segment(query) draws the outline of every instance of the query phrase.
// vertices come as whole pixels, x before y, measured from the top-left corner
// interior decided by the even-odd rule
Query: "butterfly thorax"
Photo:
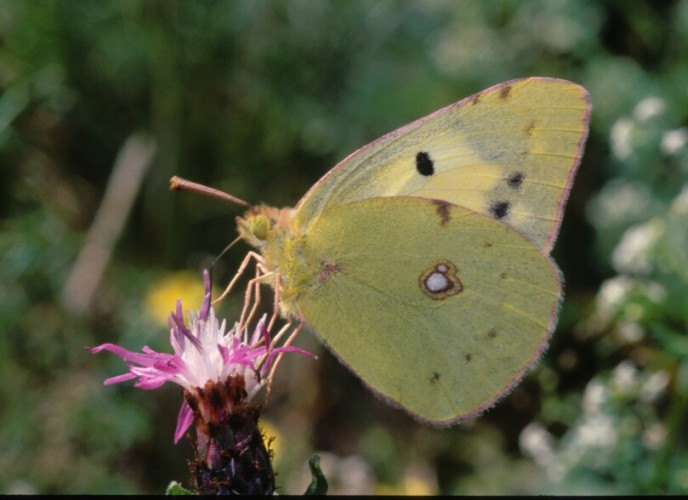
[[[286,317],[300,318],[296,302],[298,295],[298,290],[303,290],[305,284],[313,278],[311,268],[305,258],[306,253],[304,249],[306,240],[305,234],[296,228],[293,220],[294,208],[284,208],[280,209],[263,205],[259,205],[246,212],[243,217],[236,217],[239,234],[244,240],[259,251],[263,258],[262,264],[266,282],[275,288],[277,282],[276,278],[279,274],[279,301],[282,314]]]

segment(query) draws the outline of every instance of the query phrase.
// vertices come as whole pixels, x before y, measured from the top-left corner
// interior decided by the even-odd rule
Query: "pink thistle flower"
[[[119,356],[129,364],[129,372],[124,374],[106,379],[104,384],[108,385],[136,379],[135,387],[147,390],[157,389],[167,382],[177,383],[186,391],[192,393],[205,387],[208,382],[222,384],[233,376],[242,376],[245,383],[246,399],[250,400],[267,383],[267,376],[277,356],[286,352],[294,352],[313,357],[311,353],[292,346],[273,347],[264,315],[258,322],[252,335],[248,335],[248,328],[237,323],[226,333],[226,321],[219,322],[211,305],[211,289],[209,273],[204,269],[205,296],[199,313],[191,310],[189,324],[185,324],[181,299],[177,301],[176,311],[171,313],[168,319],[170,329],[170,340],[174,354],[157,352],[145,345],[140,353],[133,352],[115,344],[107,343],[89,349],[93,353],[109,351]],[[186,400],[180,410],[175,438],[176,444],[192,423],[193,415]]]
[[[197,430],[196,459],[191,465],[195,488],[198,493],[274,493],[274,476],[270,462],[271,453],[265,447],[258,425],[259,406],[249,403],[262,387],[269,383],[278,358],[282,353],[293,352],[313,357],[311,353],[289,345],[274,346],[266,324],[266,316],[260,317],[251,335],[247,323],[236,323],[227,331],[225,319],[219,322],[211,305],[211,288],[209,272],[204,270],[205,296],[199,312],[190,311],[188,325],[184,320],[182,302],[178,299],[175,310],[168,318],[173,353],[159,353],[145,345],[139,354],[114,344],[108,343],[89,349],[93,353],[109,351],[121,357],[128,365],[128,372],[105,380],[105,385],[136,379],[134,386],[146,390],[156,389],[169,382],[180,385],[184,391],[184,399],[178,417],[174,440],[176,444],[194,422]]]

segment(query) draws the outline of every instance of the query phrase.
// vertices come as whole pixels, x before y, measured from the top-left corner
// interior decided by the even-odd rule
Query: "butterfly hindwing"
[[[310,276],[299,284],[301,292],[295,300],[307,322],[332,351],[375,391],[394,404],[402,406],[422,420],[445,425],[477,414],[510,389],[542,352],[555,321],[560,294],[558,270],[532,243],[507,225],[467,209],[446,203],[411,197],[371,198],[330,208],[321,214],[307,239],[301,255],[295,256],[304,268],[291,267],[292,275],[284,275],[285,281]]]

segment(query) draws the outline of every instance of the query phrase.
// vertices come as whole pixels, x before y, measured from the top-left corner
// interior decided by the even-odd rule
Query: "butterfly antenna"
[[[247,202],[241,199],[219,190],[197,183],[187,180],[177,176],[173,176],[170,180],[170,186],[171,190],[189,191],[214,197],[228,201],[246,208],[253,208],[253,206]]]
[[[170,180],[170,189],[177,191],[187,191],[205,195],[221,199],[249,209],[254,208],[251,204],[239,198],[219,190],[188,180],[174,175]],[[209,272],[212,278],[212,271],[219,260],[225,255],[227,251],[239,241],[242,237],[238,237],[224,248],[222,252],[214,259],[209,267]],[[216,299],[214,302],[221,299]]]
[[[211,269],[215,266],[220,259],[225,255],[227,251],[231,249],[231,248],[243,238],[240,236],[228,244],[212,262],[210,266]]]
[[[243,238],[240,236],[234,240],[227,245],[220,253],[217,257],[215,257],[209,267],[209,272],[212,278],[212,272],[215,266],[218,262],[226,253],[230,249],[238,242]],[[214,304],[218,302],[224,298],[229,292],[235,280],[233,281],[224,292],[223,292],[219,298],[215,299],[212,303]],[[241,269],[234,278],[236,278],[241,275],[243,271]],[[245,260],[250,260],[250,254]]]

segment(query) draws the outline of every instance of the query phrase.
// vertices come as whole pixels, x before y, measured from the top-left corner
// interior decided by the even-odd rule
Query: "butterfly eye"
[[[267,239],[267,236],[271,225],[268,217],[262,214],[258,214],[251,221],[249,230],[252,235],[258,239],[263,241]]]

